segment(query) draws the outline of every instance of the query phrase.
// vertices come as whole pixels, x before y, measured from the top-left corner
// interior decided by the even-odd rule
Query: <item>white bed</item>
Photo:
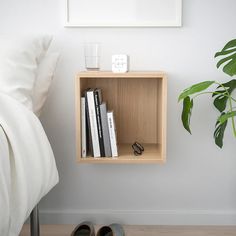
[[[12,41],[5,37],[0,37],[0,236],[18,236],[25,221],[43,196],[45,196],[58,182],[58,174],[54,157],[51,147],[44,130],[36,114],[40,114],[41,109],[46,99],[46,94],[48,90],[58,57],[58,54],[53,53],[47,54],[47,51],[51,42],[51,37],[25,37],[22,39],[16,38]]]
[[[0,216],[0,236],[18,236],[22,226],[34,207],[48,192],[58,181],[58,174],[52,150],[42,126],[37,117],[29,110],[26,107],[7,95],[0,93],[0,105],[1,109],[0,116],[0,123],[2,127],[0,131],[1,135],[0,148],[0,182],[0,207],[1,211]]]

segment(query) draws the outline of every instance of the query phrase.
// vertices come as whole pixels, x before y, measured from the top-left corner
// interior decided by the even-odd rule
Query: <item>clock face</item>
[[[112,71],[115,73],[124,73],[128,71],[128,56],[126,55],[113,55],[112,58]]]

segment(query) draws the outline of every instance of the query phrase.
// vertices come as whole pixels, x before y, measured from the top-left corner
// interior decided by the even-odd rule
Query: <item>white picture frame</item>
[[[182,0],[110,0],[65,0],[65,27],[182,27]]]

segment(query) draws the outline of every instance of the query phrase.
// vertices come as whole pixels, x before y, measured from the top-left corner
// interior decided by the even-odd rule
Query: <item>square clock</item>
[[[124,73],[128,72],[129,66],[129,60],[128,55],[120,54],[118,55],[113,55],[112,58],[112,72],[117,73]]]

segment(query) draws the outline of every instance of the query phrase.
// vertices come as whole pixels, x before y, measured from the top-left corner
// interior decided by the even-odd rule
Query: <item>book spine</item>
[[[87,140],[86,138],[87,150],[87,155],[89,155],[93,156],[93,148],[92,144],[91,129],[90,124],[89,113],[88,104],[87,91],[89,90],[88,88],[85,92],[85,105],[86,121],[86,136]]]
[[[100,88],[96,88],[96,93],[97,91],[99,104],[100,106],[102,103],[102,90]]]
[[[89,114],[89,119],[91,131],[92,142],[93,152],[93,156],[96,157],[101,157],[99,141],[98,129],[97,124],[96,110],[94,98],[94,90],[89,90],[91,91],[87,91],[88,108]]]
[[[111,147],[109,133],[108,127],[107,110],[106,103],[102,103],[100,106],[101,118],[102,126],[103,138],[105,154],[106,157],[111,157],[112,155],[111,151]]]
[[[108,112],[107,115],[108,123],[109,133],[110,141],[111,145],[112,157],[116,157],[118,156],[117,143],[116,134],[115,125],[114,116],[113,112]]]
[[[95,89],[94,92],[94,97],[96,113],[97,126],[98,132],[99,143],[100,149],[100,153],[102,157],[105,157],[104,143],[103,141],[102,124],[101,120],[100,105],[101,100],[99,98],[99,91],[102,91],[99,89]]]
[[[87,142],[86,133],[86,119],[85,102],[85,97],[81,97],[81,154],[83,158],[85,158],[87,154],[87,149],[86,140]]]

